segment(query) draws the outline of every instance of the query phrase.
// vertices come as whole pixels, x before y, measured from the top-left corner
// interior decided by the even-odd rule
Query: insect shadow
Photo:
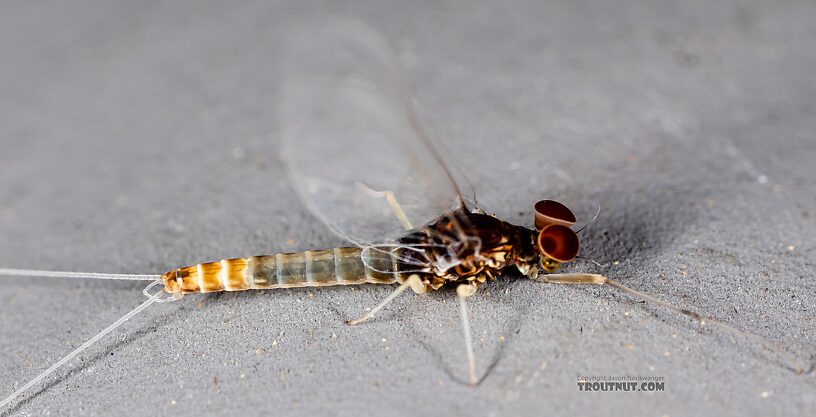
[[[402,319],[412,315],[431,314],[431,310],[427,308],[427,303],[408,301],[404,297],[399,304],[395,304],[389,309],[376,317],[375,321],[381,323],[395,323],[403,331],[427,353],[442,372],[453,381],[464,386],[470,386],[469,382],[456,373],[449,362],[431,339],[417,327],[415,321]],[[491,298],[491,301],[497,301],[515,311],[505,325],[501,335],[504,339],[493,352],[487,365],[477,384],[481,384],[499,363],[508,346],[512,344],[513,337],[519,332],[530,308],[530,303],[524,303],[519,306],[513,306],[497,298]],[[450,301],[449,307],[451,315],[455,315],[455,288],[445,287],[432,293],[412,295],[417,298],[431,297],[436,301]],[[328,300],[323,306],[333,313],[339,323],[343,323],[350,319],[358,316],[359,312],[347,310]],[[492,283],[491,290],[497,292],[512,291],[512,287],[518,284],[517,280],[511,279],[500,279]],[[521,274],[509,274],[516,278],[521,278]],[[476,318],[476,323],[487,321]],[[372,292],[376,292],[379,288],[371,288]],[[378,294],[371,296],[375,299],[379,298]]]
[[[515,337],[520,331],[531,308],[531,302],[524,302],[519,305],[510,303],[495,297],[490,297],[491,301],[501,304],[499,308],[512,309],[513,313],[505,323],[500,334],[503,341],[495,347],[486,366],[477,380],[477,386],[484,382],[492,373],[503,357],[506,351],[515,342]],[[464,386],[471,386],[470,382],[454,371],[449,362],[445,360],[442,353],[430,339],[422,332],[417,327],[413,321],[406,321],[406,330],[413,338],[433,359],[439,368],[452,380]],[[494,282],[490,291],[499,292],[512,291],[512,288],[519,284],[520,274],[507,271],[504,275],[506,279]],[[445,289],[441,294],[433,293],[432,297],[449,300],[456,300],[453,295],[454,289]],[[485,324],[491,322],[485,319],[479,320],[478,316],[474,316],[475,322]],[[448,291],[452,294],[444,294]]]
[[[582,256],[586,258],[566,267],[571,270],[593,270],[626,283],[632,274],[649,279],[659,278],[636,272],[648,270],[651,261],[667,251],[685,229],[696,226],[701,219],[692,203],[688,198],[696,184],[655,184],[646,182],[633,184],[631,189],[610,189],[596,195],[581,197],[587,201],[601,201],[603,208],[596,223],[589,226],[582,235]],[[635,300],[615,291],[603,292],[595,296],[611,299],[622,305],[639,305],[649,315],[671,326],[683,326],[686,321],[671,314],[661,314],[660,309],[640,300]],[[594,287],[574,287],[569,290],[597,293],[598,289]],[[588,259],[598,263],[594,266]],[[666,294],[653,294],[660,297]]]
[[[613,187],[593,196],[580,196],[587,201],[603,201],[605,205],[597,222],[585,231],[582,238],[584,256],[599,262],[603,274],[625,283],[631,275],[637,281],[667,280],[662,274],[648,272],[655,260],[674,248],[678,238],[689,231],[704,228],[716,218],[707,210],[709,197],[725,202],[738,192],[741,187],[717,185],[711,181],[712,172],[702,168],[698,171],[680,175],[668,175],[661,179],[622,178],[620,183],[633,185],[627,188]],[[694,326],[680,315],[666,314],[660,308],[643,301],[635,300],[617,292],[611,292],[598,295],[623,304],[638,305],[647,314],[673,328],[689,329],[698,334],[736,340],[741,339],[735,335],[720,332],[708,326]],[[758,344],[751,343],[751,351],[789,369],[791,364],[786,363]],[[684,152],[690,159],[684,163],[689,166],[699,165],[705,167],[705,156]],[[811,373],[816,365],[812,356],[807,364],[798,372]],[[568,267],[577,269],[594,268],[587,262],[578,262]],[[693,298],[686,298],[695,294],[677,294],[686,307]],[[694,280],[705,274],[697,274],[694,265],[687,265]],[[659,298],[665,298],[667,294],[645,289]],[[573,290],[597,292],[596,288],[586,287]],[[729,321],[734,320],[732,316],[722,318]],[[719,171],[716,175],[729,175]],[[741,313],[734,309],[733,314],[737,315]],[[698,307],[705,310],[705,303]],[[708,252],[719,254],[715,249]],[[612,268],[613,264],[621,266]]]

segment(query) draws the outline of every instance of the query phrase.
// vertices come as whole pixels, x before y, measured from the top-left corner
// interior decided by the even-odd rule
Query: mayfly
[[[639,292],[601,275],[588,273],[557,273],[561,265],[573,261],[579,255],[579,231],[572,230],[577,217],[563,204],[547,199],[534,204],[533,228],[514,225],[481,211],[461,193],[455,177],[421,127],[398,68],[383,41],[365,29],[349,25],[340,25],[297,36],[284,69],[281,93],[282,159],[286,162],[293,185],[312,213],[354,246],[331,249],[231,259],[178,268],[160,275],[131,275],[0,269],[2,275],[151,280],[144,292],[148,299],[0,402],[3,407],[139,312],[156,303],[177,300],[190,293],[368,284],[398,284],[390,294],[361,317],[346,322],[352,326],[370,319],[405,290],[423,293],[446,287],[455,288],[460,314],[469,383],[479,384],[466,299],[510,268],[536,282],[556,284],[590,284],[611,286],[639,299],[687,316],[703,325],[711,324],[752,340],[781,355],[796,373],[806,370],[788,352],[770,340]]]

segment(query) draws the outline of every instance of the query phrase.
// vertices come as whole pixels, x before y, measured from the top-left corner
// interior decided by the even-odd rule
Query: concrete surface
[[[329,247],[342,244],[306,211],[288,185],[274,150],[275,63],[285,23],[323,13],[353,16],[384,32],[403,62],[431,134],[452,149],[480,195],[482,206],[515,223],[530,223],[532,202],[544,196],[568,202],[584,220],[601,204],[600,220],[584,235],[584,254],[609,266],[578,263],[571,269],[602,272],[631,286],[777,340],[805,362],[814,357],[814,287],[816,140],[816,5],[812,2],[536,2],[353,3],[121,2],[106,1],[42,2],[0,2],[0,265],[7,267],[118,272],[162,272],[180,265],[237,256]],[[471,302],[479,370],[495,365],[480,388],[463,386],[466,371],[455,301],[450,293],[403,297],[374,322],[353,329],[343,323],[386,295],[387,286],[187,296],[182,302],[152,307],[3,411],[0,415],[127,416],[289,415],[396,416],[537,415],[725,416],[806,415],[816,410],[816,375],[795,375],[774,355],[755,345],[602,287],[556,287],[507,278]],[[5,395],[142,301],[141,283],[8,278],[0,292],[0,397]],[[577,375],[665,376],[665,393],[584,393],[577,389]]]

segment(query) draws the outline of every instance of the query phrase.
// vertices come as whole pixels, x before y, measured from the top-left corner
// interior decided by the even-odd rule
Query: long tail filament
[[[147,300],[122,317],[74,350],[30,381],[0,402],[0,409],[7,405],[21,394],[37,384],[85,350],[94,344],[106,335],[143,310],[155,302],[162,302],[162,297],[166,293],[160,291],[155,294],[150,296]],[[147,290],[156,285],[161,284],[161,281],[155,281],[146,288]]]
[[[102,273],[80,272],[54,271],[20,269],[4,268],[0,268],[0,276],[38,277],[51,278],[77,278],[98,279],[121,280],[139,280],[152,281],[160,279],[161,275],[147,274],[120,274]]]

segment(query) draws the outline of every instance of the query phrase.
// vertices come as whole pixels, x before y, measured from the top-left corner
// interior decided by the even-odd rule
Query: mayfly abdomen
[[[187,293],[249,290],[363,284],[367,283],[380,284],[392,284],[398,281],[394,274],[381,273],[366,267],[361,258],[361,248],[346,247],[334,249],[230,259],[185,267],[165,273],[161,276],[167,293]]]

